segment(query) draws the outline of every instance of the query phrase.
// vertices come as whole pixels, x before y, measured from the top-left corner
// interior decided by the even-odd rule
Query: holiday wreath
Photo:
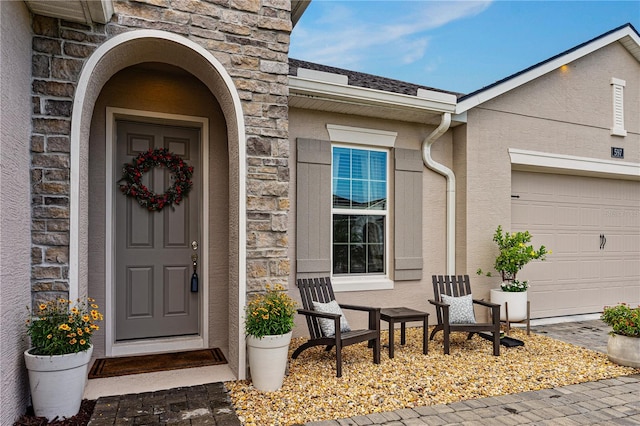
[[[193,167],[188,165],[184,160],[175,154],[171,153],[165,148],[156,148],[139,154],[131,163],[125,163],[123,167],[123,176],[118,182],[125,182],[119,186],[121,190],[125,195],[134,197],[140,205],[151,211],[159,211],[168,205],[179,204],[188,194],[192,186],[191,178],[193,173]],[[173,183],[163,194],[157,194],[153,192],[142,183],[142,176],[152,168],[165,166],[171,174]]]

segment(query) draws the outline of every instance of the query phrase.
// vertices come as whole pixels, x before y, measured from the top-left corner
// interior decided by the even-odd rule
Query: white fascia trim
[[[330,124],[326,125],[330,138],[331,142],[339,142],[373,146],[394,147],[397,136],[397,132],[386,131],[381,130],[338,125]]]
[[[428,98],[401,94],[377,90],[302,78],[294,76],[289,76],[289,87],[290,95],[298,95],[322,99],[385,107],[405,108],[439,113],[446,112],[452,113],[455,109],[457,99],[455,95],[441,94],[436,98]]]
[[[582,157],[549,153],[516,149],[510,147],[509,152],[512,165],[523,166],[534,168],[544,168],[572,172],[576,174],[591,174],[615,176],[635,180],[640,180],[640,163],[623,162],[586,157]]]
[[[640,46],[640,37],[632,31],[628,26],[586,45],[581,48],[570,52],[549,62],[543,64],[525,73],[510,79],[498,85],[479,92],[477,94],[458,103],[454,113],[459,114],[464,112],[520,86],[525,84],[539,77],[587,55],[612,43],[620,41],[628,48],[634,45],[632,42],[625,43],[621,39],[629,37],[634,41],[636,46]]]

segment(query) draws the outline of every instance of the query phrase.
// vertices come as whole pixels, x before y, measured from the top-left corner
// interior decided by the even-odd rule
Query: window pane
[[[366,209],[368,206],[368,187],[366,181],[360,181],[352,180],[352,203],[351,208],[356,209]]]
[[[349,216],[345,215],[334,215],[333,220],[333,239],[334,243],[349,243]]]
[[[351,208],[351,191],[350,187],[351,181],[347,179],[333,179],[333,206],[338,207]]]
[[[368,247],[368,273],[384,273],[384,246],[381,244],[369,244]]]
[[[351,244],[349,254],[350,252],[349,272],[355,274],[361,274],[366,272],[366,250],[364,245],[360,244]]]
[[[351,178],[351,150],[347,148],[333,147],[333,177],[336,178],[337,177],[349,179]]]
[[[387,154],[384,152],[374,151],[370,151],[370,180],[386,181],[387,166],[386,165]]]
[[[352,156],[351,177],[354,179],[369,179],[369,152],[367,151],[354,149],[352,152]]]
[[[333,274],[352,274],[385,273],[385,216],[379,215],[333,215]]]
[[[370,182],[370,199],[369,208],[376,210],[386,210],[386,182]]]
[[[340,245],[334,245],[333,250],[333,274],[348,274],[348,265],[349,261],[348,258],[349,246],[345,244]]]

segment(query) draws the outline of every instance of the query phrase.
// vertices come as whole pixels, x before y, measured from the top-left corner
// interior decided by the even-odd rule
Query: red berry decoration
[[[175,154],[171,153],[165,148],[156,148],[139,154],[131,163],[125,163],[123,167],[123,177],[117,182],[125,182],[120,185],[120,189],[125,195],[134,197],[139,204],[151,211],[160,211],[166,206],[178,205],[188,194],[192,186],[193,167],[188,165],[182,158]],[[171,174],[172,184],[163,194],[157,194],[149,190],[142,182],[142,175],[155,167],[166,167]]]

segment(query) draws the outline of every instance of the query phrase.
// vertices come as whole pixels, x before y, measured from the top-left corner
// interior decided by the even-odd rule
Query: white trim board
[[[547,169],[561,173],[579,175],[592,176],[600,176],[612,178],[621,178],[631,180],[640,180],[640,163],[635,163],[574,156],[542,152],[532,151],[510,148],[509,153],[514,169],[523,170]]]

